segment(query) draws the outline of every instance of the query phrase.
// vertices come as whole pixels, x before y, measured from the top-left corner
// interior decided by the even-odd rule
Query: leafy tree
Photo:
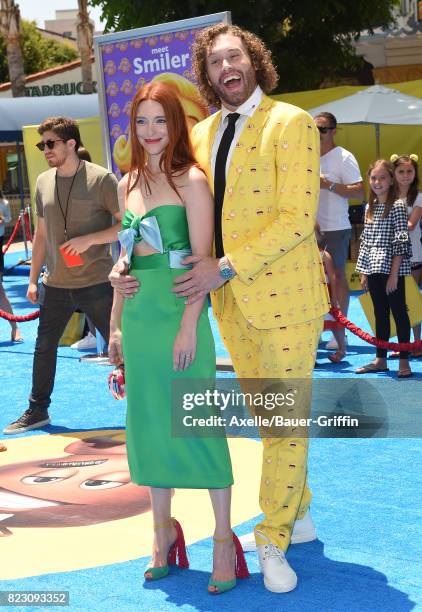
[[[94,25],[90,22],[88,13],[87,0],[78,0],[78,7],[79,9],[77,23],[77,40],[79,52],[81,59],[81,67],[83,87],[83,93],[93,93],[92,68],[91,58],[93,39]]]
[[[25,77],[23,59],[21,44],[22,33],[19,7],[15,5],[14,0],[0,0],[0,34],[4,37],[5,41],[6,53],[8,69],[10,77],[12,93],[13,97],[25,96]]]
[[[304,89],[317,88],[325,79],[334,80],[346,71],[358,68],[364,62],[356,57],[352,42],[359,37],[360,31],[367,29],[371,32],[376,27],[386,27],[394,21],[393,10],[399,0],[356,0],[350,1],[334,0],[189,0],[183,3],[170,0],[89,0],[90,5],[102,7],[102,17],[106,22],[106,31],[123,30],[229,10],[231,11],[233,23],[256,33],[263,39],[272,51],[280,76],[279,91],[292,91]]]
[[[29,22],[22,19],[22,49],[24,60],[25,75],[29,75],[59,65],[73,61],[79,57],[78,51],[70,45],[65,43],[61,43],[53,39],[44,37],[37,29],[35,22]],[[6,51],[6,45],[3,37],[0,36],[0,82],[10,81],[7,62]]]
[[[0,35],[0,82],[10,81],[8,70],[7,52],[5,39]]]

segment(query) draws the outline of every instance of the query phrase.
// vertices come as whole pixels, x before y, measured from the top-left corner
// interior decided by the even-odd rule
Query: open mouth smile
[[[225,76],[222,80],[223,85],[230,88],[232,86],[234,86],[240,83],[241,79],[240,75],[232,74],[230,74]]]

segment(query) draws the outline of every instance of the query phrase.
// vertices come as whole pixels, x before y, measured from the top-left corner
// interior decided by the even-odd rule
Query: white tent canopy
[[[311,115],[315,116],[321,112],[331,112],[336,118],[339,123],[347,124],[356,123],[375,123],[382,124],[411,125],[422,124],[422,99],[404,94],[400,91],[378,85],[375,85],[350,96],[314,108],[309,111]]]
[[[85,95],[31,97],[7,98],[0,98],[0,140],[13,141],[21,138],[22,126],[39,124],[45,119],[50,116],[66,116],[76,119],[80,119],[99,115],[98,94],[87,94]]]
[[[330,112],[335,116],[339,124],[373,124],[376,132],[376,149],[377,159],[380,155],[380,125],[417,125],[422,124],[422,99],[404,94],[400,91],[378,85],[375,85],[350,96],[313,108],[308,112],[314,117],[322,112]]]

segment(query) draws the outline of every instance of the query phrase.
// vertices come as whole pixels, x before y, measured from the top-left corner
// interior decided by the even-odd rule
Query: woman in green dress
[[[197,166],[190,144],[185,116],[179,101],[167,85],[154,81],[139,89],[133,100],[130,125],[132,160],[130,172],[119,182],[119,198],[123,219],[120,236],[123,257],[127,257],[131,273],[140,282],[140,291],[130,300],[115,292],[111,321],[109,354],[112,363],[125,363],[127,405],[127,447],[129,467],[133,482],[150,487],[154,527],[153,557],[144,575],[148,581],[168,575],[168,565],[175,564],[177,552],[181,568],[188,566],[181,527],[171,516],[172,487],[209,489],[215,518],[213,573],[208,588],[211,593],[220,593],[235,587],[237,571],[244,561],[240,546],[230,527],[230,503],[233,478],[226,436],[189,436],[189,431],[172,432],[172,416],[180,417],[181,407],[174,403],[174,384],[181,385],[184,392],[198,391],[198,381],[213,382],[215,377],[215,349],[207,313],[207,299],[187,305],[171,291],[174,277],[184,271],[183,259],[189,254],[210,255],[213,236],[213,201],[205,175]]]

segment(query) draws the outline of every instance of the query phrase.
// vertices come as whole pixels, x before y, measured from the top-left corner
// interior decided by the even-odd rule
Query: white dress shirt
[[[235,126],[235,134],[227,157],[226,166],[226,177],[227,177],[232,155],[235,147],[239,139],[244,126],[248,118],[252,116],[261,101],[263,93],[259,85],[257,86],[251,96],[241,105],[234,111],[229,110],[222,105],[221,112],[221,120],[215,136],[214,144],[212,148],[211,163],[212,172],[214,177],[215,167],[217,152],[224,132],[228,124],[227,115],[236,111],[240,116],[237,120]]]

